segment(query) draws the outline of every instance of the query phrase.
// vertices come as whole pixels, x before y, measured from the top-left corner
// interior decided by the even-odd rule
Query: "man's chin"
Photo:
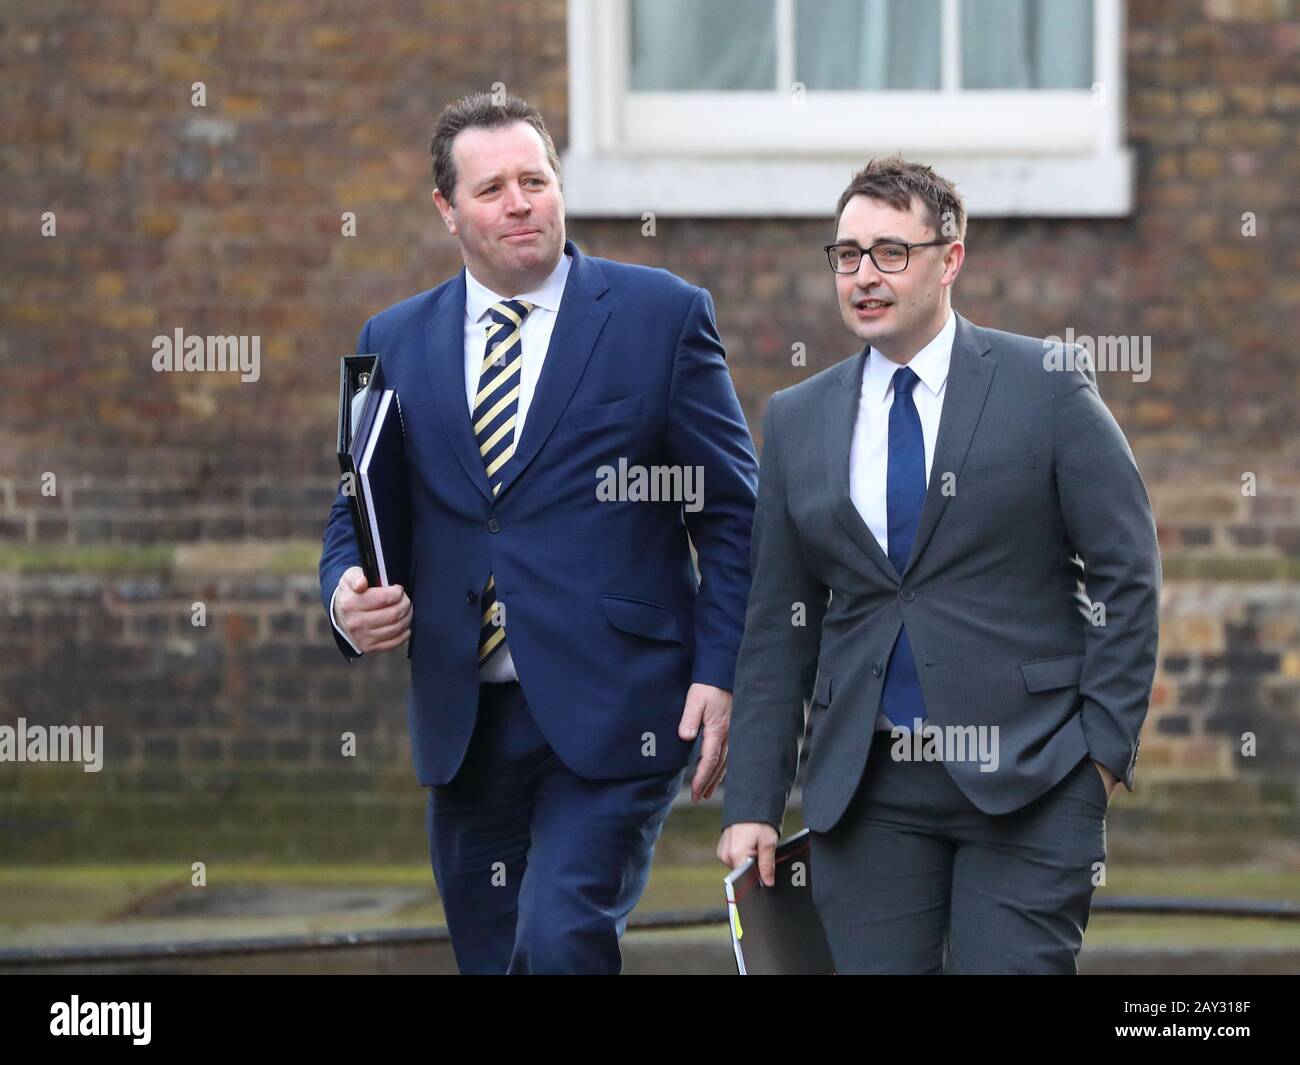
[[[887,342],[893,333],[877,323],[854,320],[848,323],[851,331],[857,338],[865,343],[877,346],[882,342]]]
[[[551,264],[558,261],[560,248],[546,248],[536,244],[527,244],[514,249],[512,258],[516,268],[527,270]]]

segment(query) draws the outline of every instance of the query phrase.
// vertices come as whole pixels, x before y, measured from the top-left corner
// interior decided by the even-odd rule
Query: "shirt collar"
[[[557,266],[541,284],[531,291],[508,297],[495,293],[478,281],[466,266],[466,316],[470,322],[479,322],[486,315],[491,306],[508,298],[525,301],[537,308],[558,312],[572,260],[567,253],[561,255]]]
[[[937,397],[945,384],[949,370],[956,327],[955,313],[950,308],[946,322],[937,335],[906,364],[916,373],[921,382]],[[878,404],[892,402],[892,379],[899,365],[872,347],[869,352],[863,378],[862,397]]]

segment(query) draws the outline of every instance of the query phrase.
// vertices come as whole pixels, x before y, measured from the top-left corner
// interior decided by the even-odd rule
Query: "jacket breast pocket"
[[[608,622],[618,630],[635,635],[661,641],[683,643],[684,639],[681,622],[673,611],[666,607],[635,598],[613,595],[605,595],[600,598]]]
[[[962,470],[958,480],[967,483],[1011,475],[1023,471],[1033,469],[1036,464],[1036,452],[1030,451],[1018,455],[985,462]]]
[[[1080,683],[1086,656],[1082,654],[1075,654],[1025,662],[1020,665],[1027,691],[1033,693],[1076,686]]]
[[[638,395],[605,403],[573,409],[566,412],[559,423],[559,428],[566,430],[586,429],[613,424],[640,416],[645,399]]]

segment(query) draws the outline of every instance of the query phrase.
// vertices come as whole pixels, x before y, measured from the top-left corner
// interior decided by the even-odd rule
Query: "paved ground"
[[[200,959],[180,957],[133,961],[15,966],[0,964],[0,973],[116,973],[354,975],[385,974],[455,974],[454,959],[448,942],[424,942],[406,945],[370,946],[308,951],[286,951]],[[1083,951],[1078,962],[1081,975],[1179,974],[1186,975],[1225,974],[1283,975],[1300,973],[1300,950],[1272,950],[1126,949],[1105,948]],[[625,975],[735,975],[736,968],[724,924],[714,929],[696,929],[678,932],[630,932],[623,941]]]
[[[0,952],[170,944],[170,958],[52,965],[60,971],[345,972],[453,972],[449,948],[428,931],[446,923],[430,876],[421,864],[281,867],[213,865],[208,886],[196,888],[176,865],[9,868],[0,870]],[[1121,915],[1094,911],[1080,964],[1083,972],[1300,972],[1300,922],[1184,916]],[[1174,870],[1125,866],[1098,895],[1165,895],[1293,900],[1300,896],[1300,873],[1288,869],[1232,870],[1203,867]],[[625,940],[626,972],[734,972],[726,924],[668,932],[632,931]],[[658,864],[636,917],[667,911],[709,911],[721,907],[721,872],[702,861],[686,866]],[[383,930],[413,941],[386,945],[314,950],[283,948],[275,952],[185,959],[186,943],[274,937],[308,937]]]

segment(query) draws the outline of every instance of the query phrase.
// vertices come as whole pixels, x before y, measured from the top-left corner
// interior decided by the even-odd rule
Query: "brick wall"
[[[6,264],[0,283],[0,722],[103,723],[110,757],[104,774],[0,766],[0,812],[13,854],[43,853],[67,838],[92,851],[104,825],[136,824],[145,851],[160,822],[140,809],[196,804],[210,829],[299,804],[353,818],[359,808],[415,819],[402,704],[406,661],[393,656],[348,667],[333,648],[317,598],[314,561],[335,478],[336,364],[369,314],[458,270],[460,254],[430,207],[427,146],[434,114],[448,98],[501,81],[542,108],[561,148],[568,125],[563,0],[500,0],[488,6],[402,0],[365,9],[347,0],[102,0],[93,5],[46,0],[0,25],[0,185]],[[1268,809],[1293,809],[1300,752],[1300,441],[1296,433],[1300,221],[1294,195],[1300,168],[1300,21],[1285,0],[1130,1],[1127,120],[1139,170],[1136,214],[1117,220],[973,220],[955,306],[976,322],[1030,334],[1150,335],[1151,380],[1103,373],[1102,393],[1127,432],[1155,501],[1167,577],[1159,675],[1132,801],[1152,801],[1198,780]],[[755,430],[768,394],[852,353],[819,252],[827,221],[660,220],[655,238],[641,237],[639,221],[571,220],[569,234],[589,253],[663,266],[712,290],[738,391]],[[151,338],[174,332],[259,335],[261,377],[153,373]],[[339,734],[357,732],[358,758],[339,758]],[[1242,732],[1258,734],[1258,756],[1240,755]],[[342,212],[356,212],[356,237],[340,235]],[[790,366],[793,343],[806,344],[808,367]],[[192,83],[204,82],[207,107],[191,106]],[[57,235],[40,235],[45,211],[55,212]],[[206,606],[206,626],[190,623],[194,602]],[[1256,216],[1256,236],[1241,234],[1246,211]]]

